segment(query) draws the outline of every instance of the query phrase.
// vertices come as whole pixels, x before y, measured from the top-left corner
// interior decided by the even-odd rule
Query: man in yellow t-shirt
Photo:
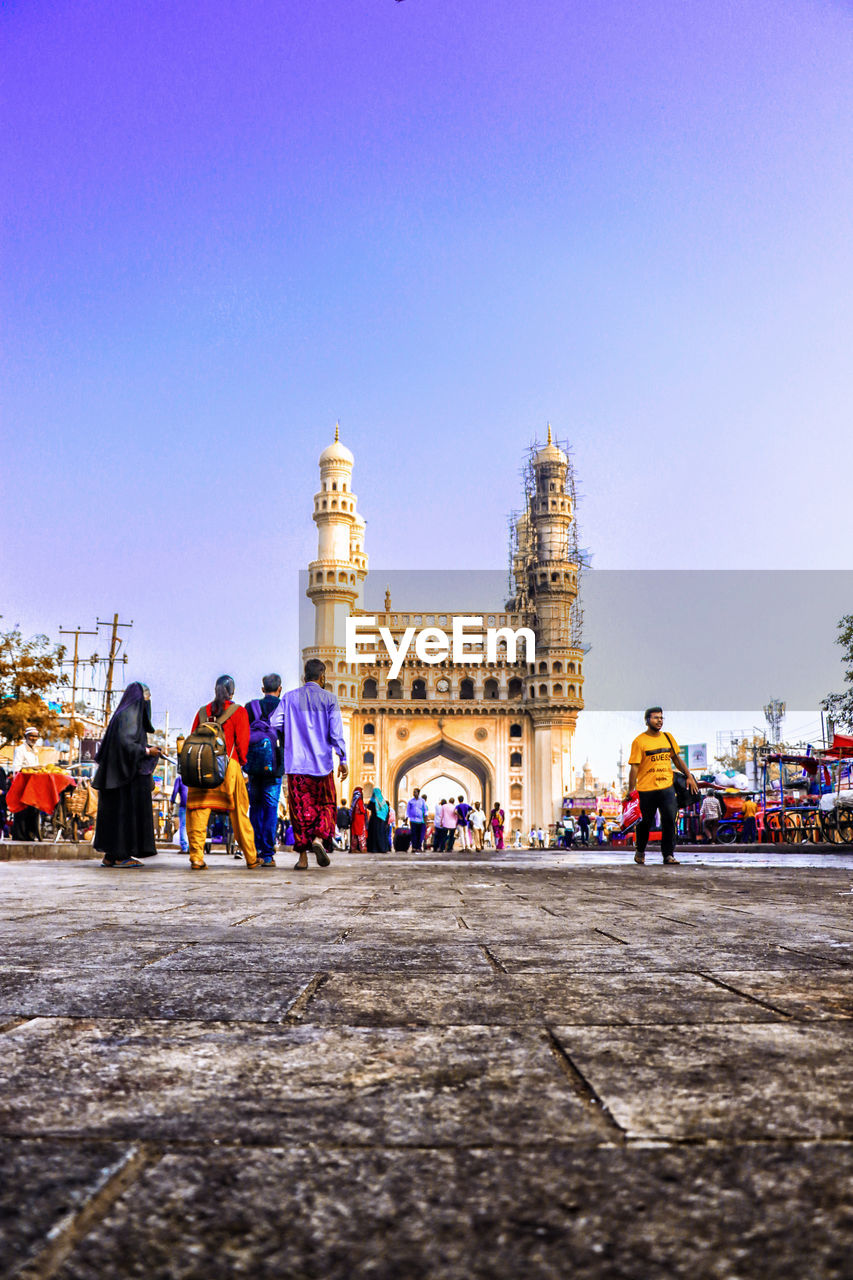
[[[742,815],[743,823],[740,839],[742,843],[756,843],[758,839],[756,818],[758,807],[752,796],[748,794],[742,806]]]
[[[678,806],[673,781],[673,764],[687,778],[689,789],[698,794],[699,786],[679,755],[679,747],[672,735],[662,732],[663,714],[661,707],[651,707],[645,713],[646,731],[633,740],[629,757],[629,793],[638,790],[641,814],[636,830],[636,850],[633,861],[644,864],[646,847],[656,813],[660,813],[661,847],[664,865],[680,865],[674,855]]]

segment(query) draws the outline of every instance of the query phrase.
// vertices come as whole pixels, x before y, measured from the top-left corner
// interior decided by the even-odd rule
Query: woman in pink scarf
[[[367,817],[363,797],[363,790],[360,786],[353,790],[351,810],[350,841],[350,851],[366,852]]]
[[[489,823],[493,833],[495,850],[504,850],[504,827],[505,815],[503,810],[500,806],[499,802],[496,801],[490,814]]]

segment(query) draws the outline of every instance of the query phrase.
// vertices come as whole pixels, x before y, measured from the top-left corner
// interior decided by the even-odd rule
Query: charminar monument
[[[339,697],[352,772],[343,792],[363,784],[366,798],[377,784],[398,810],[416,785],[427,790],[430,806],[442,797],[428,783],[439,777],[452,779],[471,801],[480,799],[486,812],[499,800],[506,813],[506,832],[554,823],[573,780],[572,735],[584,700],[578,583],[580,563],[574,516],[574,480],[568,453],[552,441],[550,425],[545,446],[531,449],[525,470],[525,507],[511,518],[509,600],[482,618],[481,628],[529,629],[535,638],[535,658],[530,662],[528,646],[520,639],[515,655],[502,643],[489,662],[480,643],[481,661],[452,662],[452,654],[418,656],[411,642],[396,678],[392,678],[392,656],[381,643],[371,649],[359,634],[360,663],[347,660],[347,619],[364,619],[354,625],[375,631],[385,626],[398,648],[406,629],[440,628],[450,636],[457,613],[393,609],[388,591],[383,612],[365,611],[363,600],[369,560],[365,551],[365,525],[352,490],[354,458],[338,437],[319,455],[320,487],[314,499],[314,520],[319,530],[317,558],[309,564],[307,594],[315,608],[314,644],[303,649],[303,658],[320,657],[327,666],[327,684]]]

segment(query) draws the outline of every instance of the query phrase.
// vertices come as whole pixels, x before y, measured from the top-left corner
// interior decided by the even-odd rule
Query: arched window
[[[576,688],[573,684],[568,686],[568,692],[569,696],[574,697],[576,696]]]
[[[371,678],[367,678],[364,682],[362,693],[362,697],[366,699],[375,699],[377,696],[377,683],[375,679]]]
[[[388,681],[387,688],[387,699],[397,699],[402,697],[402,684],[400,680],[394,679]]]
[[[412,682],[411,697],[414,700],[425,700],[427,696],[426,683],[423,679],[417,678]]]
[[[523,684],[520,678],[515,677],[510,679],[508,687],[508,694],[511,699],[522,697],[523,689]]]
[[[496,679],[491,678],[486,680],[484,687],[484,697],[488,700],[499,700],[499,684]]]
[[[468,678],[463,678],[460,684],[459,698],[465,700],[472,700],[474,697],[474,685],[472,680]]]
[[[333,481],[331,486],[333,490],[337,491],[337,482]]]
[[[510,754],[510,768],[521,768],[523,764],[523,759],[521,751],[515,751]]]
[[[547,662],[540,661],[539,666],[539,674],[547,674],[548,669]]]
[[[364,726],[362,732],[364,736],[375,736],[375,727],[373,723],[367,722]]]
[[[567,672],[570,674],[575,674],[575,664],[572,662],[570,662],[567,667]]]
[[[540,684],[539,689],[539,697],[547,697],[548,690],[547,689],[547,685],[543,684]]]
[[[520,783],[513,783],[510,787],[510,799],[511,803],[520,803],[523,798],[523,789]]]
[[[339,661],[337,665],[337,669],[338,673],[344,673],[346,670],[346,663],[343,661]]]
[[[562,663],[559,661],[554,661],[552,665],[552,671],[555,673],[562,673]]]
[[[522,738],[522,728],[521,724],[516,723],[510,725],[509,734],[510,738]]]
[[[338,691],[338,697],[346,697],[346,685],[342,684],[339,684]]]
[[[363,753],[362,759],[364,764],[374,764],[375,760],[374,751],[368,750]]]
[[[561,683],[556,683],[553,687],[554,694],[562,694],[563,690],[563,687]]]

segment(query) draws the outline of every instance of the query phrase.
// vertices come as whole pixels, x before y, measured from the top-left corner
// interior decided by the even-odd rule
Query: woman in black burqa
[[[127,688],[110,721],[96,757],[98,766],[92,785],[98,791],[98,809],[93,847],[104,854],[102,866],[117,868],[142,867],[139,859],[156,855],[152,802],[152,776],[160,754],[159,748],[149,746],[147,735],[153,731],[148,686],[136,681]]]

